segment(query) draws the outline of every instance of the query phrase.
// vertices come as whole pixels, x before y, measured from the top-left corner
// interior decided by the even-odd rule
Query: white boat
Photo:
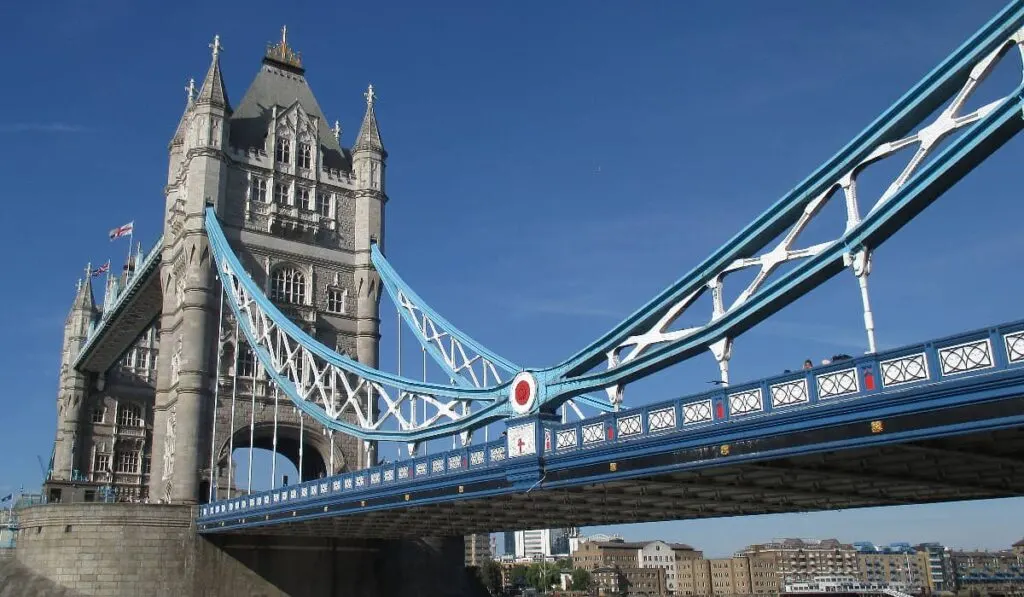
[[[809,580],[784,582],[783,595],[800,595],[804,596],[821,595],[839,596],[846,595],[870,595],[894,597],[913,597],[906,592],[907,587],[895,584],[866,582],[859,580],[852,576],[835,575],[815,577]]]

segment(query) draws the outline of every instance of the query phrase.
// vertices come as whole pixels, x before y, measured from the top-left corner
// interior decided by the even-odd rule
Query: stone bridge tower
[[[219,37],[213,40],[212,62],[197,93],[190,83],[187,104],[170,145],[160,283],[164,294],[159,327],[159,360],[153,423],[152,468],[149,487],[151,499],[175,502],[205,501],[215,474],[222,498],[230,490],[231,448],[273,448],[296,464],[303,479],[363,467],[376,459],[374,447],[350,437],[333,436],[295,410],[284,394],[278,395],[238,331],[226,305],[220,327],[220,289],[203,224],[204,208],[213,206],[236,253],[250,275],[294,322],[325,344],[375,367],[378,357],[380,283],[370,261],[370,242],[383,242],[385,152],[376,120],[372,85],[366,94],[366,113],[352,150],[342,148],[340,125],[330,127],[307,82],[301,59],[282,30],[281,41],[268,47],[259,70],[237,107],[232,107],[221,73]],[[212,418],[217,395],[216,424]],[[275,402],[278,424],[274,434]]]

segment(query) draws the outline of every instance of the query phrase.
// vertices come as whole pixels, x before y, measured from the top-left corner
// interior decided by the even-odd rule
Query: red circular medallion
[[[525,406],[529,401],[531,392],[530,385],[527,380],[523,379],[518,382],[515,387],[514,394],[515,401],[521,406]]]

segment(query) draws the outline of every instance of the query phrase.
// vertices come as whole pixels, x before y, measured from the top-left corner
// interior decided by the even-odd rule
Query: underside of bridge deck
[[[547,528],[801,512],[1024,496],[1024,429],[1018,428],[915,442],[829,452],[640,477],[568,488],[545,488],[543,484],[526,493],[286,523],[226,532],[260,535],[280,534],[325,537],[370,537],[389,538],[454,535],[528,528]]]

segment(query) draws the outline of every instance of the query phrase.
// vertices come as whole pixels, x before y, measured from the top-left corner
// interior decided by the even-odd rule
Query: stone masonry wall
[[[335,540],[327,538],[235,535],[213,535],[208,539],[195,533],[193,507],[151,504],[76,503],[35,506],[21,510],[15,565],[31,583],[19,582],[18,587],[35,586],[51,582],[63,592],[43,593],[31,590],[1,593],[0,597],[28,595],[77,595],[101,597],[223,597],[244,596],[277,597],[384,597],[413,594],[425,597],[468,597],[464,564],[464,545],[461,537],[443,539],[371,540]]]
[[[90,504],[56,504],[30,507],[21,512],[16,557],[26,568],[59,584],[87,595],[105,596],[138,595],[144,586],[146,595],[191,595],[191,570],[195,556],[192,508],[187,506],[94,503]]]

